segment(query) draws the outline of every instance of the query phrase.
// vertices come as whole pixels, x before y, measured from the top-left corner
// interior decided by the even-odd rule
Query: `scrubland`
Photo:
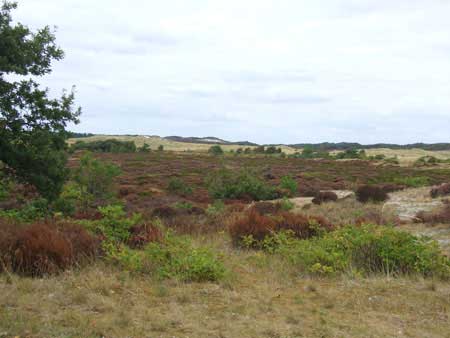
[[[152,151],[147,153],[86,155],[83,151],[74,153],[69,163],[72,175],[58,201],[47,205],[28,187],[12,182],[2,183],[3,208],[0,212],[0,337],[354,337],[450,337],[450,263],[445,247],[446,235],[436,230],[450,228],[446,200],[449,191],[443,183],[450,181],[450,169],[443,165],[426,167],[400,166],[374,161],[311,160],[276,156],[214,155]],[[442,206],[405,221],[393,209],[385,210],[384,203],[417,186]],[[295,200],[309,199],[301,208],[295,208]],[[355,193],[342,195],[333,192],[343,190]],[[427,231],[431,237],[421,237]]]

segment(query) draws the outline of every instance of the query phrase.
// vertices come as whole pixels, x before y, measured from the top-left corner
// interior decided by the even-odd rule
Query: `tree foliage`
[[[63,51],[56,45],[54,33],[48,26],[33,33],[27,26],[18,23],[13,25],[11,11],[17,7],[16,3],[5,1],[1,7],[0,12],[0,161],[4,163],[7,171],[21,180],[34,185],[43,196],[49,199],[54,199],[59,194],[67,175],[65,167],[67,158],[66,149],[66,142],[67,136],[66,127],[69,122],[78,123],[79,110],[74,108],[74,94],[73,90],[69,93],[64,91],[61,97],[57,99],[49,98],[48,89],[43,89],[30,77],[39,77],[50,73],[52,61],[62,59],[64,55]]]

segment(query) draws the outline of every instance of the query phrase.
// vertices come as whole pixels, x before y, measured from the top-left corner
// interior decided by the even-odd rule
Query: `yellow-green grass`
[[[141,147],[145,143],[149,145],[151,149],[156,150],[159,145],[163,145],[165,150],[172,151],[185,152],[189,151],[196,152],[207,152],[212,145],[213,144],[193,143],[179,142],[166,139],[156,136],[128,136],[106,135],[98,135],[84,138],[73,138],[68,140],[69,144],[73,144],[77,141],[82,141],[89,142],[110,139],[117,139],[123,141],[133,141],[137,147]],[[239,148],[256,148],[253,146],[227,145],[221,145],[224,151],[228,151],[235,150]],[[285,153],[290,154],[296,151],[294,148],[282,145],[280,146]]]
[[[420,149],[399,149],[399,150],[383,148],[378,148],[376,149],[369,149],[365,151],[368,156],[383,155],[389,158],[397,156],[398,159],[401,164],[411,164],[421,157],[426,156],[433,156],[439,159],[450,159],[450,151],[431,151]]]
[[[165,150],[171,151],[184,152],[190,151],[195,152],[207,152],[211,145],[212,144],[178,142],[166,139],[156,136],[133,136],[111,135],[98,135],[84,138],[73,138],[68,140],[69,144],[75,143],[77,141],[82,141],[89,142],[109,139],[113,138],[123,141],[134,141],[137,147],[141,147],[145,143],[149,145],[153,150],[157,149],[159,145],[163,145]],[[384,155],[387,157],[392,157],[397,156],[400,163],[406,165],[414,163],[417,159],[423,156],[433,156],[439,159],[450,159],[450,151],[430,151],[419,149],[401,149],[397,150],[384,148],[367,149],[366,151],[367,155],[371,156],[380,155]],[[297,149],[284,145],[279,145],[286,154],[291,154],[302,151],[302,149]],[[231,145],[220,145],[226,151],[235,150],[239,148],[247,148],[247,146]],[[248,146],[252,149],[256,147],[253,146]],[[338,153],[335,151],[331,153]]]

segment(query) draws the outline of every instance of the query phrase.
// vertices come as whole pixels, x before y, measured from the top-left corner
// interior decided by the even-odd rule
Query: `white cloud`
[[[450,2],[442,0],[398,0],[394,1],[350,0],[245,0],[173,0],[159,1],[21,0],[15,19],[36,28],[47,24],[58,26],[57,39],[66,52],[66,59],[55,65],[55,72],[42,82],[55,90],[77,84],[79,104],[83,107],[82,123],[76,129],[82,131],[98,132],[194,135],[199,136],[213,135],[229,139],[244,139],[267,143],[277,142],[340,141],[381,142],[448,141],[450,126],[450,46],[447,39],[450,34]]]

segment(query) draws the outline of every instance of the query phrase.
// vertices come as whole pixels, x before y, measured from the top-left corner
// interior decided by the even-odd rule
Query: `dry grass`
[[[107,135],[98,135],[84,138],[73,138],[68,140],[69,145],[79,140],[87,142],[98,141],[109,139],[117,139],[123,141],[134,141],[137,147],[141,147],[145,143],[149,145],[152,150],[156,150],[159,145],[163,145],[165,150],[183,152],[207,152],[212,145],[213,144],[192,143],[172,141],[156,136],[129,136]],[[239,148],[256,148],[253,146],[227,145],[221,145],[222,149],[225,151],[235,150]],[[280,146],[287,155],[295,152],[295,149],[287,146]]]
[[[413,163],[421,157],[426,156],[433,156],[439,159],[446,159],[450,158],[450,151],[430,151],[419,149],[400,149],[398,150],[382,148],[375,149],[370,149],[366,150],[366,154],[369,156],[384,155],[389,158],[396,156],[401,164],[405,165],[409,165]]]
[[[47,279],[32,279],[13,277],[12,284],[6,283],[5,278],[0,275],[0,336],[51,337],[238,337],[401,337],[449,337],[450,285],[439,282],[407,279],[390,279],[383,277],[367,279],[353,279],[347,278],[326,280],[302,278],[292,275],[286,263],[259,252],[231,251],[227,242],[219,237],[208,240],[227,250],[227,264],[234,272],[234,278],[220,284],[188,284],[170,281],[160,282],[139,276],[133,276],[100,264]]]

